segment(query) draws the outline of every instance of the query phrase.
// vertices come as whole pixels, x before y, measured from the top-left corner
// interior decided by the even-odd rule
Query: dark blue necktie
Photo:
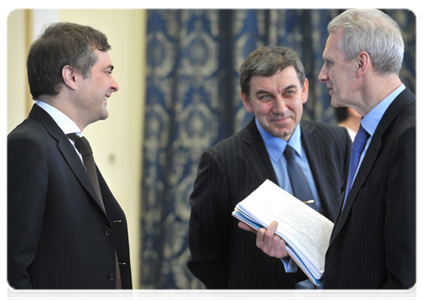
[[[346,193],[343,206],[344,205],[345,205],[348,195],[351,189],[352,185],[357,169],[360,159],[360,157],[368,139],[369,135],[365,129],[360,125],[359,129],[352,145],[350,160],[349,174],[348,177]]]
[[[285,149],[284,153],[287,163],[287,167],[290,180],[293,191],[293,195],[297,198],[302,201],[310,200],[314,200],[313,195],[307,180],[303,172],[299,166],[295,159],[295,150],[291,146],[287,145]],[[309,203],[308,205],[317,211],[318,211],[317,207],[315,203]]]

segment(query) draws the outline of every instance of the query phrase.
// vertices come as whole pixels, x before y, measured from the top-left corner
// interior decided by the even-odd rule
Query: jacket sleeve
[[[39,144],[32,138],[19,138],[10,138],[8,141],[8,183],[7,230],[8,236],[7,240],[8,248],[8,281],[11,287],[18,289],[27,288],[31,288],[31,283],[28,272],[29,267],[33,261],[37,251],[38,242],[40,235],[46,203],[47,193],[47,173],[46,158]]]
[[[188,262],[188,266],[192,273],[204,283],[207,288],[226,289],[228,284],[227,279],[228,267],[227,260],[229,245],[229,237],[228,233],[229,229],[230,211],[228,216],[230,200],[230,193],[226,176],[215,154],[210,151],[203,152],[200,162],[197,177],[194,184],[193,192],[190,197],[191,211],[189,226],[189,246],[191,253],[191,257]]]

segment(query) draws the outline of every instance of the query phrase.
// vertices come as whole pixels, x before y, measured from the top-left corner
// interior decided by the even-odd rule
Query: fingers
[[[272,222],[268,228],[267,231],[265,228],[261,228],[257,233],[257,237],[256,242],[258,248],[263,249],[263,248],[267,249],[270,244],[275,232],[277,228],[277,222]]]
[[[238,227],[246,231],[252,232],[256,233],[257,231],[248,225],[242,222],[239,222],[238,225]]]
[[[272,222],[268,228],[269,229],[262,228],[258,231],[257,236],[256,243],[257,247],[263,250],[266,254],[270,255],[272,242],[275,237],[275,232],[277,228],[277,222]]]
[[[256,244],[258,248],[262,249],[263,252],[272,257],[281,258],[287,256],[284,240],[275,234],[278,225],[277,222],[272,222],[267,230],[262,227],[257,233]]]
[[[275,253],[274,257],[281,258],[288,256],[285,246],[285,241],[282,239],[280,237],[277,245],[275,245]]]

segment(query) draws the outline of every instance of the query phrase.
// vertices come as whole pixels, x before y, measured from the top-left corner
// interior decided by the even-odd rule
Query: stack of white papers
[[[325,217],[269,180],[266,180],[263,184],[242,201],[238,203],[232,215],[253,228],[258,229],[263,227],[268,228],[273,221],[278,221],[278,227],[275,234],[279,235],[286,243],[286,250],[289,255],[315,285],[320,285],[324,271],[325,256],[329,243],[330,236],[333,228],[333,223]]]

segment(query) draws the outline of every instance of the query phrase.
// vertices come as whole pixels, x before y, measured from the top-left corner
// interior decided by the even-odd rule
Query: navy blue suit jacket
[[[192,207],[189,228],[189,245],[192,255],[188,263],[190,271],[203,282],[207,288],[232,289],[244,288],[257,289],[294,288],[295,282],[293,278],[285,273],[282,262],[263,253],[255,244],[255,235],[238,228],[238,221],[230,215],[235,206],[267,179],[277,183],[277,179],[264,143],[253,119],[243,130],[209,149],[204,152],[199,163],[198,172],[190,202]],[[301,123],[301,138],[316,185],[324,215],[334,222],[342,201],[344,190],[343,190],[348,170],[350,141],[347,131],[343,128],[316,122],[305,122]]]
[[[416,159],[415,120],[416,114],[415,97],[410,90],[406,89],[397,97],[389,107],[382,118],[376,130],[350,192],[344,209],[336,221],[327,253],[324,280],[324,287],[338,289],[355,289],[410,288],[416,283]]]

